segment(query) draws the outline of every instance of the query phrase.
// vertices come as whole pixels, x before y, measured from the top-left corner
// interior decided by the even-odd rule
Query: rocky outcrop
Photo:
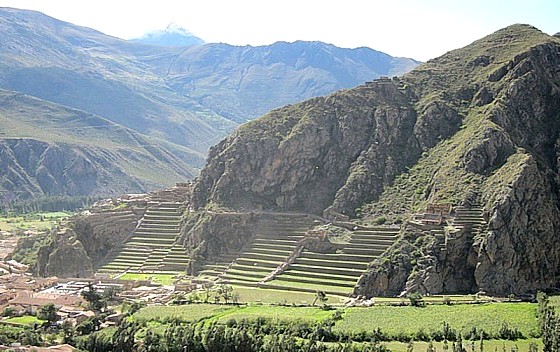
[[[76,235],[76,240],[80,241],[92,263],[93,267],[97,268],[111,252],[122,245],[135,229],[141,216],[138,212],[125,211],[121,211],[95,214],[88,216],[77,216],[72,223],[71,226]]]
[[[465,153],[462,158],[462,166],[469,172],[484,175],[490,175],[490,173],[503,165],[509,156],[515,153],[515,146],[508,135],[500,129],[494,128],[485,128],[482,132],[482,139]]]
[[[195,206],[202,207],[210,202],[233,209],[301,210],[316,213],[338,213],[354,216],[358,207],[364,222],[372,222],[380,208],[398,212],[390,221],[406,219],[414,210],[429,202],[471,206],[480,205],[484,230],[460,226],[453,230],[445,229],[447,238],[443,243],[431,233],[408,227],[402,229],[402,238],[363,276],[356,293],[368,295],[393,295],[402,292],[447,293],[484,291],[498,295],[521,294],[558,287],[560,265],[556,254],[560,244],[556,238],[559,208],[560,72],[560,41],[529,26],[514,25],[427,63],[398,79],[381,79],[356,88],[273,111],[260,119],[243,127],[211,151],[208,163],[194,188]]]
[[[445,229],[447,239],[438,238],[428,229],[420,229],[416,226],[406,225],[401,230],[402,234],[401,239],[392,246],[381,258],[374,261],[370,269],[360,280],[355,293],[359,295],[374,296],[390,296],[403,295],[415,292],[426,294],[472,293],[478,291],[478,286],[475,280],[474,273],[477,262],[477,254],[473,247],[473,233],[468,229]]]
[[[196,206],[203,206],[210,200],[228,207],[247,209],[303,210],[319,214],[334,203],[335,211],[353,214],[356,206],[379,195],[384,185],[389,184],[394,177],[419,156],[419,148],[412,131],[416,120],[416,113],[404,94],[399,90],[396,82],[389,81],[382,84],[371,83],[348,92],[344,91],[325,98],[314,99],[296,106],[289,106],[272,112],[261,119],[245,126],[211,150],[207,167],[203,169],[193,195]]]
[[[40,249],[38,255],[37,262],[34,268],[35,274],[45,277],[51,276],[66,277],[86,277],[93,274],[93,264],[81,242],[76,239],[76,234],[69,229],[64,230],[53,235],[53,241],[50,245]]]
[[[192,215],[184,228],[181,240],[184,248],[186,248],[191,255],[191,260],[217,260],[222,254],[238,253],[258,229],[257,224],[258,215],[250,213],[227,213],[199,212]]]
[[[132,233],[143,213],[143,209],[136,209],[132,211],[126,207],[113,211],[106,211],[89,214],[79,214],[68,220],[68,224],[59,231],[51,235],[52,242],[40,249],[34,271],[37,275],[44,276],[75,277],[84,277],[92,274],[94,270],[101,266],[109,254],[120,247]]]
[[[534,158],[529,155],[522,155],[515,165],[517,170],[512,170],[513,174],[509,183],[501,185],[493,199],[495,200],[490,209],[489,231],[477,241],[475,248],[478,254],[476,268],[474,275],[478,288],[493,294],[533,294],[538,290],[558,288],[558,270],[560,266],[560,236],[560,215],[558,195]]]

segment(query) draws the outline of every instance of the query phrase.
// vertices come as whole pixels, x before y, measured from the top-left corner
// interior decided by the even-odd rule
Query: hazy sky
[[[137,37],[150,30],[162,29],[172,22],[179,24],[207,42],[221,42],[238,45],[259,45],[270,44],[276,41],[318,40],[349,48],[365,46],[396,56],[404,56],[424,60],[436,57],[448,51],[468,44],[475,40],[496,30],[514,23],[528,23],[551,35],[560,31],[560,0],[388,0],[383,1],[371,0],[284,0],[280,1],[252,0],[184,0],[180,1],[162,0],[157,1],[145,0],[130,1],[126,0],[0,0],[0,6],[38,10],[53,17],[79,25],[94,28],[107,34],[126,39]]]

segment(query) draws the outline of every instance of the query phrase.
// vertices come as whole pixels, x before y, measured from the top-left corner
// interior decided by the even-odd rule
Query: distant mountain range
[[[193,176],[203,164],[208,148],[218,142],[242,123],[258,117],[273,108],[353,86],[383,75],[399,75],[418,65],[417,61],[405,58],[395,58],[368,48],[344,49],[320,42],[277,43],[260,47],[208,44],[185,47],[150,45],[111,37],[94,30],[63,22],[34,11],[0,8],[0,87],[6,97],[18,97],[15,101],[22,106],[12,106],[1,113],[10,115],[11,126],[0,125],[3,139],[31,139],[61,148],[81,148],[91,137],[92,128],[72,131],[64,143],[46,134],[31,132],[34,126],[60,122],[61,126],[52,126],[53,131],[66,131],[65,119],[58,119],[60,113],[80,125],[89,123],[78,120],[95,118],[107,124],[109,130],[125,130],[146,149],[163,151],[173,154],[175,160],[169,165],[164,157],[159,160],[167,166],[143,161],[138,167],[128,167],[114,157],[104,161],[121,173],[121,186],[113,187],[100,176],[99,182],[106,185],[91,188],[88,194],[109,194],[145,190],[151,187],[167,185],[177,176],[177,181]],[[37,172],[29,171],[29,182],[37,184],[25,197],[66,193],[67,187],[52,189],[36,182]],[[33,123],[18,125],[17,119],[30,118],[17,113],[26,111],[31,101],[36,112]],[[97,133],[99,146],[112,144],[114,136],[109,133]],[[121,140],[124,149],[117,148],[120,152],[129,147],[136,148],[137,144]],[[0,173],[0,178],[7,180],[17,186],[12,177]],[[176,170],[162,177],[161,170]],[[0,183],[0,190],[8,187]]]

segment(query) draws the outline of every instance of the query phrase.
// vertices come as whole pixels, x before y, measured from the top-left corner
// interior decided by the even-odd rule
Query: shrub
[[[513,340],[522,339],[523,335],[516,327],[510,328],[508,324],[505,321],[500,328],[499,332],[498,333],[498,338],[500,339],[509,340]]]
[[[421,307],[425,306],[425,302],[423,301],[423,297],[419,292],[415,292],[413,293],[408,295],[408,299],[410,300],[410,304],[413,306],[417,307]]]
[[[387,222],[387,218],[384,216],[381,216],[377,217],[374,221],[374,223],[377,225],[382,225],[386,223]]]

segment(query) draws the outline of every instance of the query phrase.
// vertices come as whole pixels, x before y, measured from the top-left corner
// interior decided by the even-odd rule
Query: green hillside
[[[87,195],[116,195],[129,192],[141,192],[147,189],[165,186],[193,178],[204,157],[200,153],[178,145],[148,137],[97,116],[51,103],[19,93],[0,91],[0,151],[2,155],[2,167],[5,171],[2,177],[3,201],[58,195],[82,196]]]

